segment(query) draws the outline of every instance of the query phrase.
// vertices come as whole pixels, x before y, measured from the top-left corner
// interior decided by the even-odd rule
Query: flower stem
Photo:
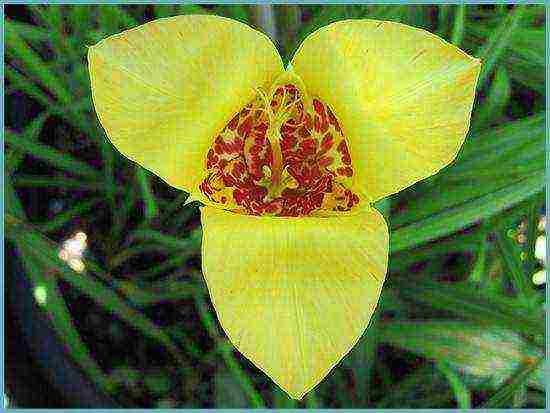
[[[281,30],[280,36],[281,38],[281,48],[283,52],[282,56],[285,58],[285,62],[289,61],[296,46],[296,39],[301,21],[301,10],[299,5],[282,5],[277,8],[277,21]]]
[[[260,28],[269,36],[276,46],[280,46],[279,35],[275,18],[275,14],[273,5],[269,4],[259,4],[252,7],[252,18],[256,26]]]

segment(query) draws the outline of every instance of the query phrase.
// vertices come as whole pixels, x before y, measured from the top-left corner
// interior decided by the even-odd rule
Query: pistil
[[[280,185],[283,167],[283,157],[280,145],[281,140],[280,127],[276,125],[273,129],[270,127],[268,138],[271,148],[273,160],[272,164],[271,187],[275,189],[279,187]],[[270,187],[270,194],[272,191]]]

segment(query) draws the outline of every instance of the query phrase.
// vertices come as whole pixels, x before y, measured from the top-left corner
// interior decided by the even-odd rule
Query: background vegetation
[[[531,282],[532,273],[541,268],[533,253],[540,215],[544,212],[545,112],[545,6],[390,6],[276,6],[275,13],[279,49],[287,59],[302,39],[318,27],[342,18],[371,18],[398,21],[430,30],[484,60],[470,133],[457,161],[443,171],[380,204],[392,226],[389,277],[376,315],[362,341],[303,402],[292,401],[231,347],[219,326],[200,272],[201,229],[197,202],[183,206],[186,196],[120,155],[107,140],[92,108],[85,48],[108,36],[155,18],[188,13],[214,13],[256,25],[259,20],[256,6],[159,5],[153,6],[6,6],[5,35],[6,158],[5,178],[7,261],[19,260],[26,271],[9,276],[24,277],[33,287],[37,310],[44,313],[75,364],[84,372],[94,389],[110,396],[115,404],[130,407],[332,407],[409,408],[432,407],[544,407],[544,290]],[[82,230],[88,235],[84,272],[76,272],[57,256],[63,241]]]

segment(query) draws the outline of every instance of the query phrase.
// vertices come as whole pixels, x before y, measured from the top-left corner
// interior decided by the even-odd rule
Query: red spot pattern
[[[306,110],[298,88],[290,83],[276,89],[267,102],[274,117],[283,113],[285,117],[278,134],[269,131],[270,119],[261,99],[256,99],[237,114],[214,140],[206,158],[207,176],[198,188],[211,200],[221,204],[234,211],[258,215],[267,214],[281,216],[305,216],[322,210],[348,211],[360,202],[358,196],[348,189],[353,175],[351,156],[344,136],[335,116],[329,107],[319,99],[313,99],[311,108]],[[283,163],[280,187],[273,187],[270,177],[274,174],[272,145],[268,139],[281,136],[279,143]]]

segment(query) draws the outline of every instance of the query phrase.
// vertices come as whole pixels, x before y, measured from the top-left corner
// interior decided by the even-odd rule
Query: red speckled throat
[[[359,197],[349,189],[354,172],[347,142],[335,116],[328,106],[319,99],[313,99],[311,107],[307,108],[298,88],[291,83],[277,88],[269,97],[260,92],[258,97],[244,108],[232,119],[215,139],[208,153],[206,162],[207,176],[199,187],[203,194],[226,209],[241,213],[259,215],[290,216],[294,217],[320,214],[324,211],[349,211],[359,203]]]

